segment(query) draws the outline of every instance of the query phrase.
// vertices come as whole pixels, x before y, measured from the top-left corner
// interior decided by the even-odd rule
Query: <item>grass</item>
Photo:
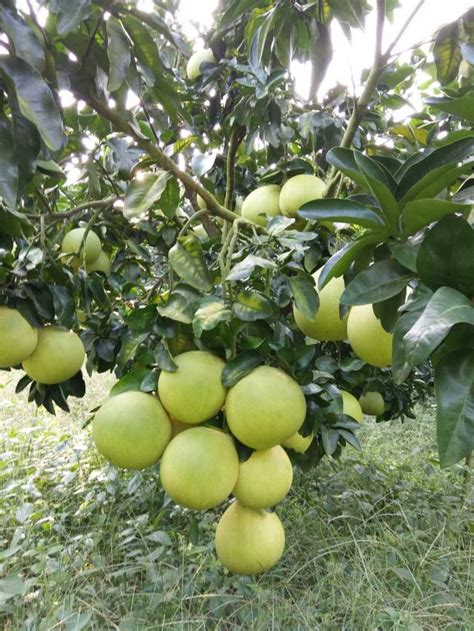
[[[347,451],[341,463],[327,461],[315,471],[297,474],[292,492],[278,510],[287,531],[287,550],[277,568],[256,580],[227,574],[215,557],[212,540],[218,512],[197,514],[174,507],[162,494],[154,472],[124,473],[104,465],[91,446],[88,432],[80,429],[90,410],[103,398],[108,379],[91,381],[86,401],[75,402],[71,415],[60,413],[56,418],[26,403],[24,395],[15,395],[12,373],[3,373],[0,391],[0,500],[0,617],[4,631],[57,629],[66,631],[118,629],[124,631],[171,629],[331,630],[420,630],[471,631],[474,627],[474,593],[473,504],[463,488],[462,466],[440,471],[435,459],[433,407],[420,410],[417,421],[378,425],[367,419],[360,432],[364,452]]]

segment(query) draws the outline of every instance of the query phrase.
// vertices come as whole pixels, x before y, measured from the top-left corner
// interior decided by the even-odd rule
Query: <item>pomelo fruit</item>
[[[160,476],[163,488],[177,504],[193,509],[200,510],[215,507],[225,500],[231,493],[236,483],[239,470],[239,459],[231,437],[227,434],[220,430],[208,427],[193,427],[188,430],[180,433],[170,441],[163,455],[160,467]]]
[[[98,257],[93,261],[85,265],[87,272],[93,272],[97,271],[102,272],[107,276],[111,274],[111,263],[110,259],[105,252],[101,251]]]
[[[222,359],[215,355],[204,351],[189,351],[173,357],[178,369],[174,372],[162,371],[159,377],[158,384],[159,398],[170,415],[182,422],[194,424],[199,424],[215,416],[223,406],[226,395],[226,390],[221,381],[222,373],[225,363]]]
[[[329,281],[322,290],[317,289],[317,284],[319,276],[322,270],[322,267],[312,275],[316,282],[316,290],[319,296],[320,303],[319,308],[314,318],[309,319],[300,312],[294,304],[293,311],[296,323],[299,329],[307,336],[313,339],[324,341],[335,341],[347,339],[347,316],[341,320],[339,316],[339,311],[340,299],[345,287],[344,279],[341,277],[334,278]]]
[[[288,179],[281,189],[279,201],[282,214],[289,217],[296,218],[297,212],[302,205],[313,200],[322,198],[325,191],[325,183],[319,178],[313,175],[307,174],[301,174]]]
[[[261,509],[254,509],[242,506],[237,500],[228,507],[219,520],[216,531],[215,540],[216,552],[223,565],[232,573],[246,575],[257,575],[272,568],[280,559],[283,553],[285,545],[285,535],[282,523],[276,513],[271,513]]]
[[[312,433],[307,436],[304,436],[298,432],[289,438],[281,443],[283,447],[290,449],[298,453],[305,453],[309,447],[314,438],[314,434]]]
[[[349,314],[347,325],[348,340],[353,350],[358,357],[368,364],[378,367],[387,367],[391,365],[392,359],[392,343],[393,335],[384,330],[380,322],[375,316],[372,304],[367,305],[353,306]]]
[[[241,216],[261,226],[265,226],[268,220],[266,215],[272,216],[281,215],[281,211],[279,205],[280,187],[276,185],[266,185],[258,188],[251,192],[244,200],[241,211]]]
[[[282,370],[267,366],[259,366],[244,377],[235,385],[229,389],[225,404],[225,411],[228,424],[233,434],[244,444],[255,449],[267,449],[280,443],[294,434],[301,426],[304,420],[306,412],[306,404],[304,395],[298,383]]]
[[[65,236],[62,242],[61,249],[64,254],[73,254],[81,256],[83,254],[79,252],[85,232],[85,228],[75,228],[68,232]],[[97,259],[102,249],[100,239],[93,231],[89,231],[84,244],[84,258],[87,263],[91,262]]]
[[[57,326],[46,326],[38,331],[38,342],[34,351],[22,364],[24,370],[30,378],[41,383],[50,385],[60,383],[72,377],[81,369],[85,356],[84,347],[80,338],[76,333]]]
[[[38,337],[37,329],[33,328],[18,310],[5,306],[0,306],[0,368],[4,368],[16,366],[31,355],[37,345]]]
[[[211,49],[203,49],[192,54],[188,61],[186,69],[188,79],[193,80],[197,79],[202,73],[201,68],[201,63],[216,63],[214,55]]]
[[[359,399],[360,405],[364,414],[368,415],[377,416],[381,415],[385,410],[385,403],[383,397],[381,393],[377,391],[368,391],[363,393]]]
[[[171,437],[171,422],[168,415],[158,399],[152,395],[141,392],[127,391],[111,397],[103,404],[94,417],[92,424],[92,437],[98,450],[108,461],[117,466],[129,469],[141,469],[154,464],[158,461]]]
[[[243,506],[259,509],[272,507],[281,502],[288,492],[291,486],[293,478],[293,471],[291,462],[285,451],[280,445],[264,450],[254,451],[248,459],[240,464],[237,482],[232,493]]]
[[[358,400],[350,393],[346,391],[341,391],[342,398],[343,402],[342,413],[347,415],[351,417],[355,420],[360,423],[363,419],[363,413],[360,405]]]

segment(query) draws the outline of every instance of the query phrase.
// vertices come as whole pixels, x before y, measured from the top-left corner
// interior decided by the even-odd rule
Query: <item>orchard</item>
[[[397,2],[333,1],[299,2],[220,0],[211,29],[194,42],[185,38],[178,17],[178,2],[106,2],[101,0],[18,2],[2,2],[0,52],[0,368],[11,372],[30,401],[52,413],[58,408],[68,412],[71,397],[88,399],[84,374],[113,373],[116,385],[87,419],[92,444],[103,459],[119,469],[153,469],[157,483],[185,514],[216,509],[215,552],[228,573],[255,575],[274,568],[285,553],[285,533],[278,506],[291,489],[294,471],[309,472],[327,458],[337,462],[346,450],[364,449],[357,435],[365,413],[382,422],[416,423],[415,405],[436,396],[438,462],[443,469],[464,460],[468,469],[474,442],[474,229],[472,224],[474,144],[474,12],[472,8],[434,33],[429,45],[416,45],[401,54],[396,44],[423,3],[415,8],[392,42],[383,29],[396,13]],[[373,60],[355,97],[341,83],[320,95],[333,53],[332,28],[337,24],[348,37],[374,15]],[[307,63],[307,99],[295,90],[293,62]],[[397,114],[415,95],[422,105],[402,118]]]

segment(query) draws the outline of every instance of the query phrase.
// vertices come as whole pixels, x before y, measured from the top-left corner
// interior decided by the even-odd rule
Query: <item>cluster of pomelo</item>
[[[76,228],[69,231],[63,239],[61,246],[62,253],[70,256],[70,263],[75,271],[83,264],[87,272],[99,271],[109,276],[111,269],[111,260],[103,250],[101,242],[96,233],[90,230],[86,233],[86,228]]]

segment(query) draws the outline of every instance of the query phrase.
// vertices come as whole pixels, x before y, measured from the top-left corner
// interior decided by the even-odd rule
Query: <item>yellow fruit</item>
[[[374,391],[367,391],[359,398],[359,402],[361,407],[364,414],[369,415],[378,416],[382,414],[385,410],[385,403],[383,397],[380,392]]]
[[[237,452],[229,435],[217,429],[206,427],[194,427],[179,434],[171,440],[163,455],[160,467],[160,476],[163,488],[177,504],[193,509],[200,510],[215,507],[225,500],[230,494],[236,483],[239,470],[239,462]]]
[[[21,314],[15,309],[4,306],[0,306],[0,368],[4,368],[16,366],[31,355],[37,345],[38,337],[37,329],[33,328]]]
[[[30,378],[41,383],[50,385],[60,383],[72,377],[81,369],[85,356],[84,348],[80,337],[74,332],[55,326],[48,326],[38,331],[38,342],[34,351],[22,364],[24,370]]]
[[[225,409],[228,425],[234,435],[244,444],[255,449],[267,449],[280,443],[294,434],[301,426],[304,420],[306,412],[306,405],[305,398],[299,384],[283,371],[269,366],[260,366],[253,370],[235,385],[229,389],[225,404]]]
[[[355,420],[360,423],[363,418],[363,413],[360,405],[358,400],[350,393],[345,391],[341,391],[342,398],[343,402],[342,413],[347,415],[351,417]]]
[[[152,395],[141,392],[129,391],[113,396],[106,401],[95,415],[92,425],[92,437],[99,452],[109,461],[116,466],[131,469],[141,469],[154,464],[158,461],[171,437],[171,423],[167,413],[157,398]]]
[[[110,275],[111,271],[111,263],[110,259],[105,252],[101,251],[98,257],[93,261],[89,263],[86,262],[86,268],[87,272],[103,272],[106,276]]]
[[[240,464],[238,479],[233,494],[243,506],[257,509],[271,507],[281,502],[288,492],[292,484],[293,472],[291,462],[285,451],[280,445],[265,450],[254,451],[248,459]]]
[[[281,522],[276,513],[270,513],[262,509],[255,509],[244,507],[237,501],[229,506],[220,519],[216,531],[215,542],[217,555],[225,567],[231,572],[244,575],[257,575],[272,568],[280,559],[283,553],[285,545],[285,533]]]
[[[266,215],[272,216],[281,215],[279,203],[280,187],[276,185],[267,185],[258,188],[251,192],[244,200],[241,211],[241,216],[261,226],[265,226],[268,222]]]
[[[293,450],[298,453],[305,453],[309,447],[315,435],[312,433],[307,436],[304,436],[297,432],[292,436],[286,440],[282,442],[282,446]]]
[[[317,290],[317,282],[322,269],[319,269],[312,275],[316,282],[316,289],[318,293],[320,302],[319,308],[314,318],[310,320],[300,312],[294,304],[293,310],[295,321],[299,329],[307,336],[313,339],[324,341],[335,341],[347,339],[347,315],[342,321],[339,316],[339,312],[340,298],[345,288],[344,278],[340,277],[331,279],[322,290]]]
[[[349,316],[347,326],[348,339],[356,355],[365,362],[376,367],[387,367],[391,365],[392,359],[392,343],[393,335],[384,330],[380,322],[375,315],[371,304],[352,307]]]
[[[186,70],[188,79],[191,80],[197,79],[202,73],[201,68],[201,63],[215,63],[216,61],[213,53],[211,49],[204,49],[194,53],[189,59],[188,61]]]
[[[82,252],[79,253],[85,232],[85,228],[77,228],[68,232],[65,236],[62,242],[61,249],[64,254],[74,254],[82,256]],[[91,262],[97,259],[101,251],[101,243],[98,236],[93,231],[89,231],[84,243],[84,257],[86,262]]]
[[[320,179],[313,175],[303,174],[289,178],[282,188],[279,201],[282,214],[293,218],[297,216],[297,212],[302,205],[313,200],[322,198],[325,191],[325,183]]]
[[[158,381],[158,388],[159,398],[170,415],[182,422],[194,424],[199,424],[215,416],[223,406],[226,394],[226,390],[221,381],[222,373],[225,363],[222,359],[210,353],[202,351],[189,351],[176,356],[173,360],[179,368],[174,372],[162,371]]]

